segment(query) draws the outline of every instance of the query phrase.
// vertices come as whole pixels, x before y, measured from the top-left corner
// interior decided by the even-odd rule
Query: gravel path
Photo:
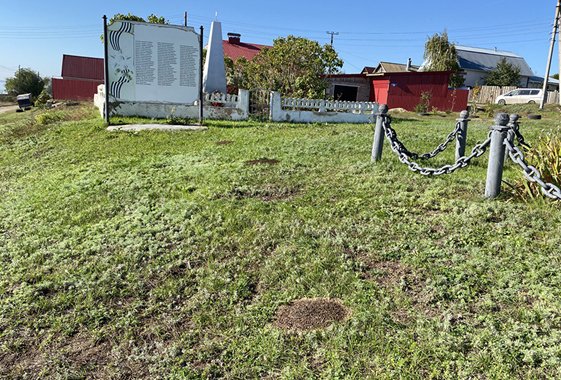
[[[14,111],[20,107],[16,105],[12,106],[0,106],[0,114],[7,112]]]

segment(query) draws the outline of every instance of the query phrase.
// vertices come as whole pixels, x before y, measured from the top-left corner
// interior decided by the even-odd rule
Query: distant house
[[[465,89],[451,89],[448,87],[450,75],[454,72],[450,71],[431,72],[398,72],[374,73],[366,75],[371,84],[371,90],[370,101],[382,104],[387,104],[390,109],[395,108],[402,108],[412,112],[420,102],[424,92],[430,96],[429,109],[436,108],[441,111],[450,110],[454,112],[460,112],[466,109],[468,100],[469,90]]]
[[[510,52],[462,46],[457,45],[455,46],[459,60],[459,64],[465,79],[464,86],[471,87],[479,86],[485,84],[485,79],[490,71],[494,70],[501,59],[504,58],[509,63],[520,67],[520,74],[521,78],[519,87],[530,87],[531,82],[530,78],[535,77],[534,73],[526,62],[523,57]]]
[[[97,86],[104,83],[104,60],[101,58],[97,58],[69,55],[63,55],[61,78],[53,78],[52,82],[53,98],[61,100],[78,100],[93,99],[94,94],[97,93]]]
[[[333,96],[334,100],[351,101],[368,102],[370,97],[370,83],[365,74],[359,73],[361,74],[332,74],[325,77],[328,84],[326,91],[328,96]]]
[[[362,74],[387,73],[398,72],[417,72],[421,66],[411,65],[411,59],[409,59],[407,64],[402,64],[387,62],[380,62],[377,67],[365,67],[362,72]]]
[[[379,74],[401,72],[416,72],[420,66],[414,66],[409,59],[407,64],[401,64],[386,62],[381,62],[375,67],[371,67],[367,66],[362,70],[360,74],[335,74],[327,76],[328,85],[327,94],[337,100],[366,102],[371,100],[372,96],[371,91],[371,81],[367,76],[371,74]]]
[[[228,40],[223,40],[223,45],[224,55],[230,57],[234,62],[241,57],[245,57],[249,61],[265,47],[272,48],[272,46],[256,44],[247,43],[241,42],[241,34],[235,33],[228,33]]]
[[[543,88],[544,81],[544,77],[540,76],[534,76],[529,78],[529,83],[528,87],[533,88]],[[550,77],[548,80],[548,85],[547,90],[550,91],[555,91],[559,89],[559,80]]]

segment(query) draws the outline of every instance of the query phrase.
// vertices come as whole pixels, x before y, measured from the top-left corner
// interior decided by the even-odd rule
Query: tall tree
[[[123,20],[141,22],[145,22],[157,24],[169,24],[169,20],[167,20],[162,16],[160,17],[154,14],[148,15],[148,22],[143,18],[139,16],[133,15],[129,13],[125,15],[123,14],[117,13],[109,20],[108,24],[112,23],[116,20]],[[103,34],[100,37],[102,44],[103,42]]]
[[[24,68],[17,71],[14,76],[6,79],[5,89],[8,94],[15,95],[26,93],[31,93],[33,97],[37,97],[45,87],[45,84],[48,78],[41,78],[38,72],[36,72],[29,68]]]
[[[491,86],[518,86],[520,83],[520,67],[513,63],[509,63],[504,57],[500,59],[495,68],[488,75],[485,79],[485,84]]]
[[[447,31],[445,30],[440,34],[436,33],[432,37],[428,37],[425,47],[424,56],[425,62],[423,66],[425,71],[454,71],[454,74],[451,74],[449,83],[451,87],[461,87],[464,82],[464,78],[459,73],[460,69],[458,57],[454,43],[449,42]]]
[[[242,80],[247,88],[264,88],[274,91],[278,91],[284,96],[291,97],[324,98],[327,85],[326,76],[329,72],[334,73],[339,72],[343,65],[343,61],[338,56],[334,49],[328,44],[322,46],[316,41],[290,35],[291,36],[276,38],[271,49],[265,48],[250,61],[240,62],[236,61],[237,67],[237,78]]]

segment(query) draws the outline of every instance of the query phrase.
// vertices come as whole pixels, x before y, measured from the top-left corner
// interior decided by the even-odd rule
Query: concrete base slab
[[[135,131],[150,130],[173,131],[188,131],[207,130],[208,128],[203,126],[197,125],[180,125],[158,124],[128,124],[124,125],[119,125],[106,127],[108,131]]]

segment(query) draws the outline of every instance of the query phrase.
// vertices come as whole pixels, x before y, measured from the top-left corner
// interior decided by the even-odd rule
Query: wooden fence
[[[468,102],[485,103],[494,103],[497,97],[515,89],[519,87],[505,86],[506,87],[491,86],[482,86],[474,88],[470,92]],[[551,104],[559,104],[559,91],[548,91],[546,103]]]

